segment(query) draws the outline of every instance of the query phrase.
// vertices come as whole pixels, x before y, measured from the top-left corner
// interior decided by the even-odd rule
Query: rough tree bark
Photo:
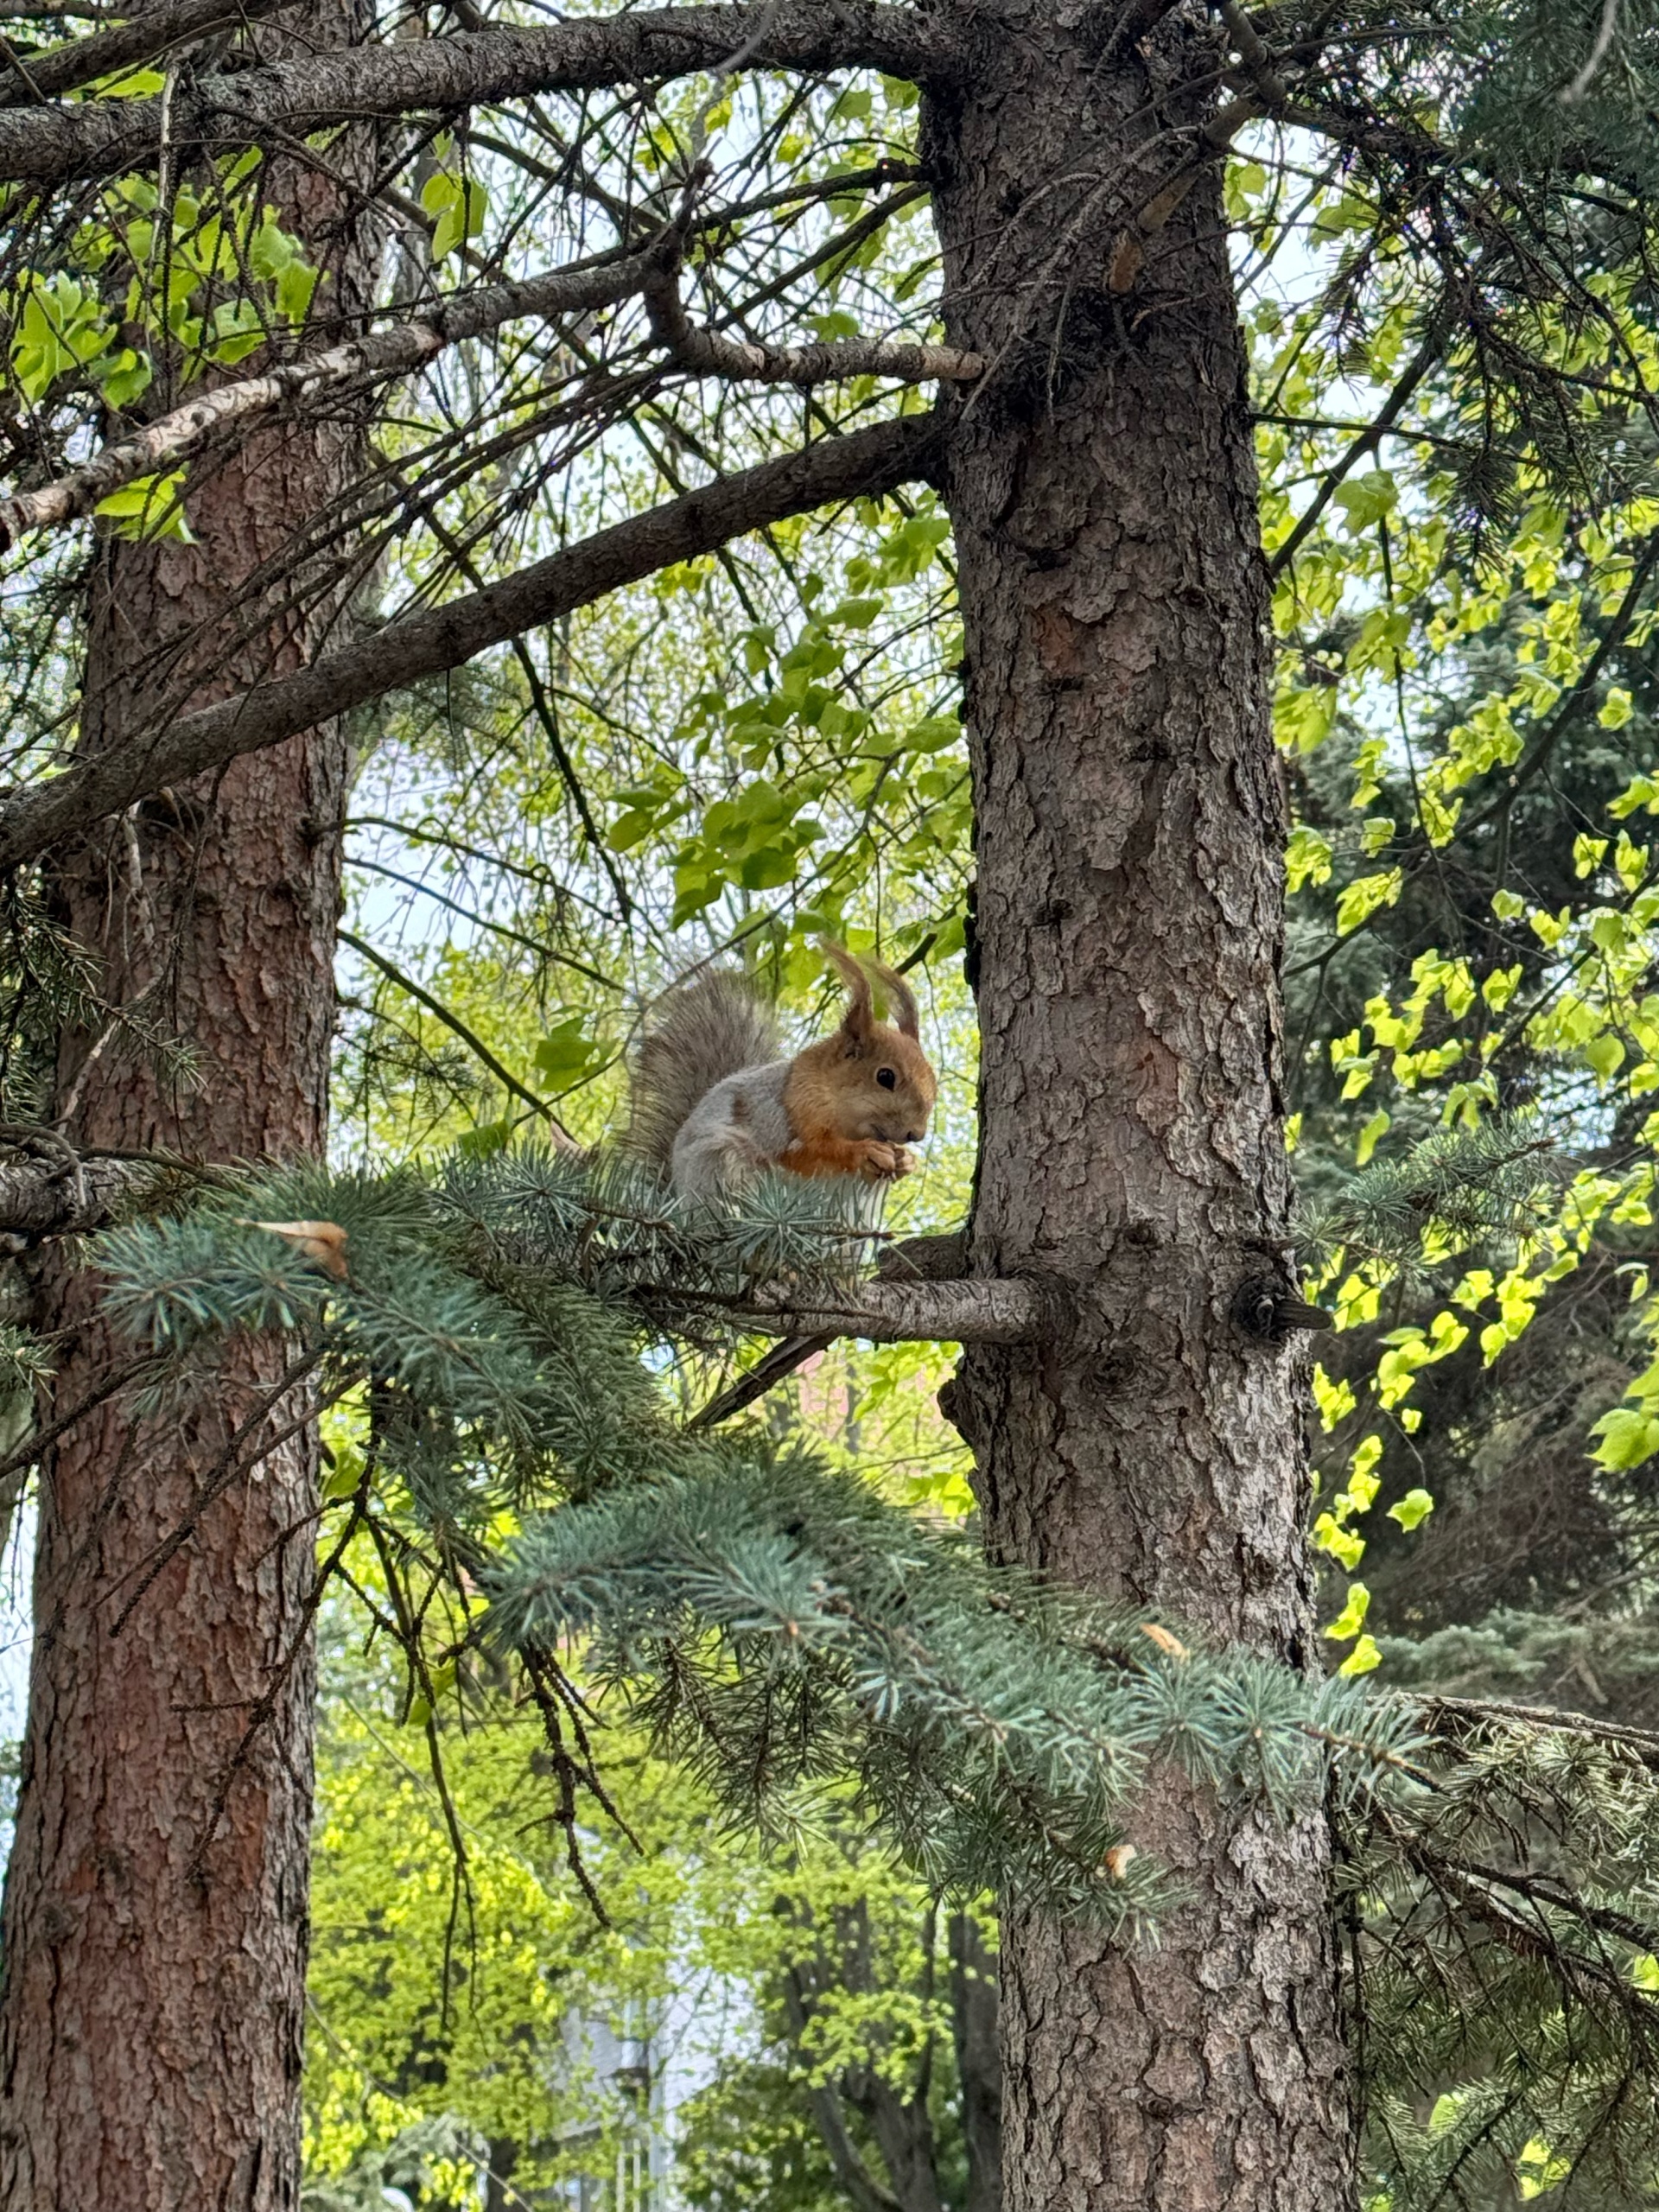
[[[53,1446],[42,1466],[29,1723],[4,1910],[4,1999],[0,2001],[0,2202],[19,2212],[103,2206],[139,2212],[274,2212],[296,2204],[315,1686],[308,1617],[317,1454],[303,1387],[273,1396],[294,1347],[267,1338],[243,1345],[165,1416],[141,1420],[111,1395]],[[346,744],[333,727],[243,760],[54,855],[54,884],[63,921],[98,960],[110,1000],[193,1050],[194,1071],[171,1079],[112,1033],[62,1039],[57,1108],[73,1141],[225,1160],[318,1150],[324,1136]],[[189,671],[200,702],[313,656],[331,606],[280,608],[253,579],[356,473],[359,441],[340,416],[264,435],[191,489],[192,545],[103,543],[92,577],[80,749],[101,752],[155,713],[155,690]],[[100,1390],[130,1356],[96,1317],[94,1286],[54,1259],[41,1281],[44,1325],[63,1333],[50,1418]],[[267,186],[326,269],[318,305],[349,320],[360,304],[361,253],[334,188],[291,175]]]
[[[1241,346],[1214,165],[1160,232],[1132,219],[1197,133],[1160,101],[1160,79],[1206,67],[1198,11],[1171,14],[1137,48],[1122,36],[1122,10],[1053,0],[955,0],[982,60],[958,94],[927,105],[951,340],[996,365],[986,388],[960,402],[947,465],[967,639],[966,708],[976,798],[982,1150],[970,1247],[975,1272],[1057,1278],[1076,1309],[1076,1336],[1047,1356],[980,1347],[967,1354],[945,1402],[975,1448],[986,1528],[996,1550],[1302,1664],[1309,1653],[1300,1386],[1292,1352],[1251,1339],[1232,1316],[1241,1284],[1281,1270],[1287,1182],[1280,1095],[1281,791],[1268,722],[1266,598]],[[1009,1904],[1001,1960],[1006,2203],[1016,2212],[1338,2212],[1352,2202],[1351,2156],[1327,1887],[1329,1836],[1319,1816],[1282,1831],[1164,1777],[1132,1833],[1174,1866],[1190,1898],[1142,1956]]]

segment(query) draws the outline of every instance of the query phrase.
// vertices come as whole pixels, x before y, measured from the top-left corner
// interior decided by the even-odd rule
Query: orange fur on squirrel
[[[907,1147],[924,1137],[937,1095],[937,1079],[918,1042],[919,1024],[913,995],[895,971],[876,965],[899,1020],[897,1027],[875,1020],[870,982],[861,965],[837,945],[824,950],[844,976],[849,996],[841,1027],[833,1036],[804,1051],[792,1061],[784,1090],[784,1105],[791,1135],[779,1163],[788,1172],[806,1176],[852,1173],[879,1180],[903,1175],[915,1166]]]

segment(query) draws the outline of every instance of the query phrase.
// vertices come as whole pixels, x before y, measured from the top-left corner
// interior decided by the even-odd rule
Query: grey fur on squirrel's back
[[[781,1048],[775,1018],[744,976],[731,971],[716,971],[670,991],[653,1011],[635,1058],[626,1150],[665,1171],[670,1165],[675,1137],[700,1101],[717,1084],[738,1071],[778,1059]]]

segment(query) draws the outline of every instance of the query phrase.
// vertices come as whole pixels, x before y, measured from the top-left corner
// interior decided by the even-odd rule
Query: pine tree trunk
[[[1266,602],[1243,357],[1214,165],[1164,228],[1125,250],[1127,223],[1173,156],[1158,79],[1216,63],[1205,29],[1184,10],[1114,57],[1121,8],[1044,0],[957,0],[980,41],[980,79],[927,116],[952,340],[994,359],[993,379],[963,405],[949,463],[966,635],[966,710],[976,787],[982,1149],[970,1246],[976,1272],[1047,1275],[1075,1312],[1075,1335],[1033,1357],[981,1350],[966,1357],[947,1402],[973,1445],[988,1537],[998,1552],[1303,1664],[1310,1649],[1299,1362],[1292,1351],[1253,1340],[1232,1318],[1240,1285],[1280,1268],[1287,1199],[1276,970],[1281,918],[1281,793],[1268,729]],[[1001,1957],[1007,2212],[1342,2212],[1354,2199],[1323,1820],[1281,1829],[1164,1776],[1135,1821],[1132,1840],[1172,1864],[1188,1894],[1156,1951],[1137,1955],[1009,1904]]]
[[[4,1915],[5,1987],[0,2010],[0,2202],[22,2212],[274,2211],[296,2204],[313,1747],[312,1591],[317,1453],[305,1385],[273,1395],[295,1346],[267,1338],[241,1344],[162,1414],[140,1420],[123,1395],[110,1396],[50,1450],[41,1471],[29,1721]],[[110,1000],[193,1056],[188,1069],[148,1062],[118,1031],[63,1037],[56,1111],[80,1145],[173,1150],[219,1161],[319,1151],[324,1136],[346,747],[333,728],[292,741],[131,814],[53,861],[60,918],[97,961]],[[196,544],[105,543],[93,568],[80,747],[94,752],[153,720],[159,691],[181,683],[196,704],[308,660],[340,605],[336,591],[283,605],[257,574],[354,475],[359,439],[339,419],[262,435],[227,465],[194,478],[188,511]],[[49,1419],[98,1393],[133,1355],[97,1318],[94,1285],[59,1262],[41,1280],[44,1325],[64,1332]],[[293,226],[327,241],[319,308],[353,314],[361,264],[333,188],[278,175],[265,188]]]

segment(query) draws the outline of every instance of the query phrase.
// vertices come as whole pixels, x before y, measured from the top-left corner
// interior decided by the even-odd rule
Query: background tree
[[[3,2049],[9,2120],[0,2133],[1,2188],[41,2204],[85,2190],[132,2202],[233,2196],[254,2207],[292,2203],[304,1985],[311,1670],[308,1624],[316,1453],[290,1344],[269,1337],[202,1376],[195,1407],[140,1424],[112,1394],[131,1363],[98,1319],[92,1285],[49,1258],[33,1285],[32,1319],[55,1351],[44,1422],[74,1414],[41,1469],[30,1733],[9,1878]],[[334,917],[348,749],[337,723],[165,791],[53,849],[38,893],[60,957],[86,982],[34,1077],[30,1107],[65,1144],[86,1151],[228,1159],[321,1150],[326,1125]],[[86,564],[80,709],[71,757],[84,765],[137,741],[156,718],[310,660],[346,611],[338,574],[305,557],[304,528],[359,480],[364,408],[351,404],[328,422],[267,429],[194,474],[188,529],[151,543],[107,534]],[[124,226],[80,228],[80,325],[116,347],[104,396],[163,408],[306,316],[300,298],[252,282],[195,160],[162,168]],[[342,327],[361,316],[373,271],[355,195],[369,149],[345,136],[326,174],[308,159],[261,162],[241,249],[289,257]],[[14,265],[12,302],[22,321],[78,312]],[[307,36],[348,45],[363,26],[346,7],[311,15]],[[142,359],[103,320],[126,296],[127,327],[148,341]],[[292,36],[259,32],[249,54],[298,52]],[[208,1544],[179,1541],[207,1517]]]

